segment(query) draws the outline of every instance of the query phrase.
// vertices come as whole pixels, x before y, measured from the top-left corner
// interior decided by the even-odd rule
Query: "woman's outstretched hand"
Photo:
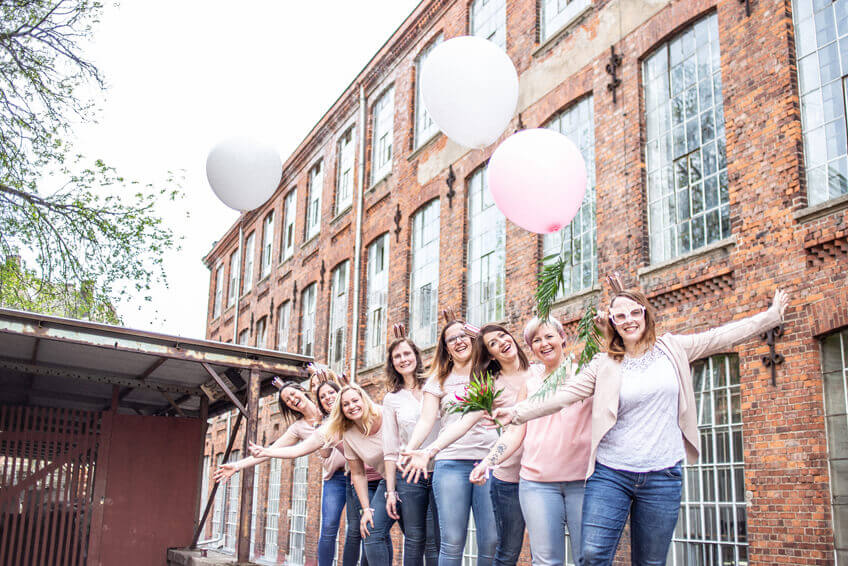
[[[265,453],[265,447],[259,444],[253,443],[254,442],[249,442],[248,450],[251,456],[255,458],[268,457],[268,454]]]
[[[430,452],[426,450],[404,450],[400,453],[402,459],[398,465],[402,472],[402,477],[409,483],[417,483],[421,476],[428,479],[428,467],[430,459]]]
[[[774,296],[773,301],[771,308],[777,309],[780,315],[781,320],[783,318],[785,311],[789,303],[789,299],[788,294],[780,289],[776,289]]]
[[[224,484],[228,481],[231,476],[235,474],[238,470],[234,463],[228,463],[220,466],[214,471],[212,477],[214,481],[219,483]]]
[[[505,427],[510,424],[512,424],[515,417],[514,407],[503,407],[494,409],[491,417],[492,421],[492,424],[486,426],[492,427],[496,426]]]

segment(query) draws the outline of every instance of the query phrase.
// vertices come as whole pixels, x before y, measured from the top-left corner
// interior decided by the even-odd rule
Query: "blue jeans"
[[[533,566],[561,566],[566,562],[564,534],[566,525],[569,531],[574,562],[578,566],[584,566],[581,529],[585,483],[583,480],[564,482],[538,482],[521,479],[519,489],[520,502],[526,521],[530,544]]]
[[[370,506],[374,509],[373,516],[373,526],[369,525],[369,535],[363,539],[365,555],[370,566],[391,566],[393,558],[393,548],[390,531],[396,520],[389,517],[386,507],[386,495],[385,479],[378,482],[369,482],[369,495],[371,499]],[[371,491],[371,483],[377,483],[376,491]]]
[[[427,566],[437,566],[439,554],[439,534],[437,509],[431,478],[420,478],[417,484],[408,483],[398,471],[396,482],[396,489],[400,500],[399,510],[404,530],[404,566],[423,566],[425,557]]]
[[[440,536],[439,566],[461,566],[469,519],[469,512],[473,509],[478,551],[477,566],[491,566],[497,542],[497,534],[490,493],[490,482],[480,487],[469,482],[469,475],[475,464],[474,460],[441,460],[436,462],[433,477],[433,488],[437,505]]]
[[[586,566],[611,565],[617,546],[629,514],[631,529],[631,566],[648,566],[665,565],[668,551],[678,517],[682,488],[682,468],[680,463],[665,469],[651,472],[639,473],[618,470],[596,463],[595,471],[587,481],[583,509],[583,549]]]
[[[346,503],[346,487],[347,481],[343,470],[339,470],[329,479],[324,481],[322,493],[321,526],[318,544],[318,566],[332,566],[335,553],[336,541],[340,524],[341,515]]]
[[[357,562],[362,566],[368,566],[367,556],[363,550],[361,553],[362,558],[360,563],[360,548],[362,541],[360,530],[360,511],[361,507],[351,481],[347,477],[346,484],[346,523],[347,521],[346,539],[343,554],[343,566],[357,566]],[[368,483],[368,493],[369,499],[373,497],[380,480],[375,480]]]
[[[494,557],[494,565],[499,566],[516,566],[523,544],[525,522],[519,499],[519,483],[508,482],[500,480],[493,475],[490,479],[490,492],[497,529],[498,541]]]

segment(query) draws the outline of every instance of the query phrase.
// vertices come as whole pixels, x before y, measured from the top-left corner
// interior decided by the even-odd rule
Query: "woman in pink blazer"
[[[784,292],[776,291],[772,306],[765,312],[698,334],[657,336],[654,310],[643,293],[635,288],[614,292],[607,314],[601,312],[598,320],[606,338],[606,352],[599,354],[578,374],[553,394],[542,400],[529,399],[511,408],[495,410],[493,417],[504,423],[521,423],[557,412],[562,408],[593,395],[591,446],[583,508],[582,527],[584,563],[588,566],[611,564],[628,515],[631,523],[631,563],[635,566],[664,564],[679,512],[682,483],[682,459],[695,463],[699,454],[699,438],[690,362],[728,350],[747,339],[780,323],[789,300]]]

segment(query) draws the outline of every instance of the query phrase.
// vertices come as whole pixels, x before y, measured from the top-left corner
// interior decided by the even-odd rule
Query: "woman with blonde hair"
[[[476,462],[483,458],[497,438],[497,432],[489,429],[482,423],[478,423],[448,447],[435,453],[435,465],[433,471],[433,490],[437,508],[440,537],[439,566],[458,566],[462,564],[469,517],[472,510],[476,529],[478,555],[477,566],[491,566],[497,543],[497,532],[489,487],[471,484],[468,477]],[[427,382],[424,387],[421,416],[401,455],[399,464],[407,480],[416,483],[420,476],[429,477],[429,459],[415,472],[406,463],[438,424],[440,433],[453,423],[460,421],[460,414],[447,412],[457,393],[461,393],[469,383],[471,374],[472,338],[464,322],[454,319],[448,322],[441,331]]]
[[[554,394],[542,400],[527,400],[511,408],[495,410],[494,417],[502,422],[522,423],[554,413],[593,394],[591,445],[583,507],[582,535],[585,565],[611,565],[625,522],[630,518],[631,538],[631,561],[634,566],[664,564],[679,513],[682,487],[682,461],[685,456],[691,464],[699,457],[699,434],[690,362],[726,351],[751,337],[780,324],[788,302],[786,294],[777,289],[771,307],[764,312],[701,333],[685,335],[665,334],[657,338],[656,319],[652,306],[640,290],[615,288],[609,304],[609,313],[599,313],[598,321],[605,335],[606,351],[597,355],[578,375],[568,381]]]

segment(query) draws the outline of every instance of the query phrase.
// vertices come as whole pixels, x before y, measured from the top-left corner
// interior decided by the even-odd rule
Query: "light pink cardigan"
[[[781,318],[779,311],[773,307],[765,312],[724,325],[698,334],[682,335],[666,334],[657,339],[657,344],[669,358],[675,368],[681,393],[678,398],[678,423],[683,436],[688,461],[693,464],[699,457],[699,434],[690,363],[699,359],[723,352],[759,333],[763,332],[780,324]],[[604,353],[595,356],[587,366],[553,394],[541,400],[529,399],[515,406],[513,422],[520,424],[530,420],[554,413],[564,407],[594,395],[592,414],[591,450],[586,477],[590,477],[594,470],[598,445],[603,437],[616,423],[621,381],[620,364]]]

